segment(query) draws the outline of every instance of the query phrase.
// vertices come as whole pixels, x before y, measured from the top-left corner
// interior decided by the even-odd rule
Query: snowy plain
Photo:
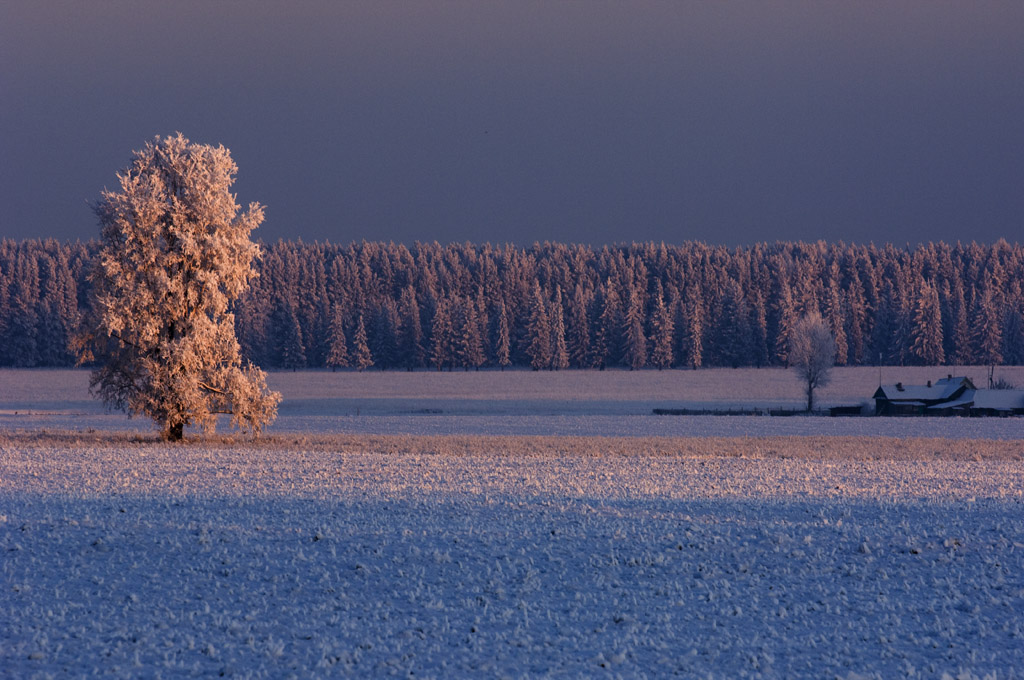
[[[786,372],[714,371],[574,374],[273,374],[270,382],[285,393],[281,422],[259,441],[196,435],[180,446],[157,442],[148,422],[107,414],[85,394],[86,374],[75,371],[0,371],[0,675],[35,678],[100,674],[116,677],[367,677],[603,677],[1014,678],[1024,676],[1024,434],[1021,420],[950,420],[948,436],[929,418],[921,434],[887,433],[877,419],[652,417],[639,410],[657,406],[795,404],[800,393]],[[850,369],[849,380],[822,397],[826,403],[858,403],[873,391],[871,371]],[[755,432],[754,421],[794,422],[794,432]],[[830,422],[860,423],[861,432],[834,432]],[[623,432],[602,422],[635,419]],[[657,431],[657,422],[678,422],[679,431]],[[705,420],[723,421],[720,435]]]

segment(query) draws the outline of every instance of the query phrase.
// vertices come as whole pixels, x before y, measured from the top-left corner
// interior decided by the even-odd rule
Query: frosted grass
[[[1015,439],[1024,437],[1024,419],[756,417],[651,416],[653,408],[800,408],[799,385],[791,372],[779,369],[712,369],[699,371],[427,372],[280,372],[269,375],[270,386],[284,394],[279,417],[269,432],[312,433],[466,435],[635,436],[696,437],[721,436],[809,436],[936,437],[962,439]],[[101,404],[87,396],[88,374],[84,371],[0,371],[0,429],[86,430],[151,432],[149,421],[104,412]],[[832,386],[821,392],[821,404],[856,404],[866,401],[877,385],[878,371],[872,368],[838,368]],[[945,372],[973,375],[980,383],[986,374],[984,367],[942,368],[884,368],[885,379],[923,382]],[[1024,385],[1024,368],[1000,368],[997,375]]]
[[[277,373],[270,378],[286,398],[280,419],[260,441],[198,436],[178,446],[158,442],[148,421],[107,414],[85,394],[87,374],[80,371],[0,371],[0,673],[15,677],[341,677],[421,677],[1018,678],[1024,665],[1024,454],[1020,419],[861,419],[738,417],[660,417],[648,415],[650,406],[718,405],[791,403],[789,373],[745,371],[681,372],[381,374]],[[848,383],[872,383],[870,370],[851,369]]]
[[[0,436],[0,549],[4,553],[0,664],[12,676],[80,675],[189,677],[486,676],[759,677],[770,678],[1017,677],[1024,664],[1024,483],[1020,450],[1011,443],[979,442],[970,454],[950,442],[815,438],[698,440],[572,438],[284,437],[244,446],[221,440],[168,446],[139,437],[58,433]]]

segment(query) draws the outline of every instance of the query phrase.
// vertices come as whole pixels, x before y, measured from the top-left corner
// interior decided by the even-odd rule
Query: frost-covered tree
[[[778,290],[774,306],[774,320],[775,334],[774,353],[775,359],[785,367],[789,367],[791,363],[789,356],[790,340],[791,334],[797,320],[796,311],[791,288],[785,278],[780,278],[778,282]]]
[[[274,318],[275,355],[277,364],[284,368],[294,370],[305,367],[307,363],[303,335],[296,308],[290,301],[286,300],[275,309]]]
[[[980,293],[976,292],[972,316],[973,342],[976,360],[987,365],[994,365],[1002,362],[1002,329],[1003,315],[997,301],[993,286],[985,285]]]
[[[226,148],[192,143],[180,134],[149,142],[118,175],[119,191],[104,191],[95,208],[102,230],[102,247],[91,275],[94,317],[76,343],[82,360],[98,359],[100,366],[91,376],[90,387],[108,406],[154,419],[168,440],[181,440],[186,425],[199,425],[211,431],[218,413],[232,414],[232,424],[255,435],[275,418],[280,395],[267,389],[263,372],[251,365],[242,366],[230,305],[243,293],[254,274],[253,263],[261,253],[249,234],[263,219],[263,208],[254,202],[242,215],[230,189],[238,169]]]
[[[567,343],[571,364],[578,368],[590,368],[591,356],[589,319],[587,312],[587,300],[581,285],[577,284],[572,298],[569,302],[568,312]]]
[[[504,301],[499,301],[496,335],[494,346],[495,348],[495,359],[502,371],[511,364],[510,355],[510,336],[507,310]]]
[[[623,315],[621,305],[621,299],[613,282],[609,278],[603,287],[599,314],[597,321],[594,345],[596,362],[601,368],[618,363],[622,353],[622,337]]]
[[[530,313],[528,327],[529,344],[527,349],[530,360],[530,364],[533,370],[548,369],[551,365],[551,329],[550,322],[539,283],[535,281],[531,298]]]
[[[945,355],[943,343],[941,309],[938,294],[935,288],[927,282],[922,282],[915,309],[913,326],[911,330],[911,346],[910,353],[921,365],[932,366],[941,365],[945,360]]]
[[[952,360],[954,364],[965,365],[971,363],[973,356],[973,350],[971,344],[971,337],[968,319],[967,305],[965,301],[962,282],[958,279],[955,284],[953,291],[953,311],[952,336],[950,340],[953,350]]]
[[[800,319],[790,334],[790,344],[788,355],[790,365],[794,367],[804,387],[807,400],[807,411],[813,410],[815,389],[828,385],[836,354],[835,343],[827,325],[817,313],[813,312]]]
[[[685,303],[685,316],[686,326],[683,340],[682,355],[686,364],[695,370],[703,365],[704,310],[703,299],[700,287],[696,283],[687,287]]]
[[[346,367],[350,365],[349,355],[344,327],[344,319],[340,304],[333,307],[331,319],[328,330],[328,352],[325,363],[334,371],[339,367]]]
[[[373,357],[368,345],[368,340],[364,320],[362,314],[358,318],[353,337],[352,345],[352,364],[360,372],[374,365]]]
[[[556,286],[555,295],[550,307],[551,331],[552,343],[551,368],[555,370],[562,370],[569,367],[569,360],[564,323],[564,312],[561,300],[562,295],[560,286]]]
[[[439,372],[446,365],[450,366],[454,363],[453,352],[453,327],[450,309],[450,302],[446,299],[439,299],[437,303],[433,319],[431,345],[431,362]]]
[[[466,297],[459,301],[458,312],[458,331],[456,335],[456,353],[460,362],[466,369],[470,368],[479,369],[486,361],[483,342],[483,335],[478,316],[478,307],[473,299]]]
[[[674,323],[671,314],[665,304],[663,289],[659,281],[655,291],[651,323],[651,340],[652,346],[651,350],[650,363],[660,370],[671,366],[673,357],[672,347],[674,331]]]
[[[628,302],[623,320],[622,336],[624,340],[624,360],[631,370],[637,370],[643,368],[647,360],[647,339],[643,330],[644,314],[641,293],[637,288],[631,288]]]
[[[833,278],[829,285],[826,303],[826,322],[835,341],[836,347],[836,364],[845,365],[847,360],[848,350],[847,338],[844,324],[845,320],[843,314],[839,285],[837,278]],[[838,272],[834,265],[834,276],[838,278]]]
[[[729,281],[725,287],[724,293],[721,297],[721,304],[715,315],[713,329],[714,357],[719,365],[737,367],[746,362],[750,354],[750,340],[749,315],[741,286],[736,281]]]
[[[415,290],[410,284],[402,291],[399,309],[400,318],[399,341],[399,351],[402,363],[410,371],[423,362],[424,354],[422,343],[422,329],[420,319],[420,310],[416,296]]]

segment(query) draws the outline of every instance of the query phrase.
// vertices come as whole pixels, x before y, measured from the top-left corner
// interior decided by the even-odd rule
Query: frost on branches
[[[180,134],[148,143],[119,176],[120,191],[104,191],[95,209],[102,228],[102,249],[91,277],[94,284],[93,318],[79,344],[83,361],[97,358],[102,366],[91,375],[90,388],[110,407],[153,418],[168,440],[180,440],[185,425],[197,425],[212,432],[218,414],[231,414],[233,426],[256,435],[275,418],[280,395],[267,389],[264,372],[250,364],[242,366],[229,305],[243,293],[254,274],[253,261],[260,256],[259,246],[250,240],[250,232],[263,221],[263,208],[254,202],[242,215],[230,189],[238,169],[226,148],[191,143]]]
[[[813,410],[814,402],[814,393],[817,388],[827,386],[831,378],[830,374],[835,362],[836,344],[828,327],[819,314],[812,313],[801,318],[790,334],[788,358],[791,364],[796,370],[803,385],[807,399],[807,411]]]

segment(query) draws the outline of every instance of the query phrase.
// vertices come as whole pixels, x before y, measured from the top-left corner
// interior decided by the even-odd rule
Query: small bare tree
[[[804,387],[807,399],[807,412],[812,411],[814,406],[814,393],[817,388],[826,386],[830,380],[835,360],[836,346],[831,333],[819,314],[813,313],[800,319],[791,332],[789,343],[789,362],[795,369]]]
[[[230,190],[237,168],[226,148],[191,143],[180,134],[148,143],[118,176],[120,191],[105,191],[94,208],[102,228],[102,248],[92,274],[94,315],[76,342],[81,361],[99,360],[101,366],[91,375],[90,388],[110,407],[150,417],[159,424],[167,440],[181,440],[184,426],[195,424],[212,431],[218,413],[232,414],[232,425],[257,435],[275,416],[280,394],[267,390],[264,373],[253,365],[242,366],[229,303],[238,298],[256,274],[251,263],[261,254],[249,233],[263,221],[263,207],[253,203],[242,215]]]

